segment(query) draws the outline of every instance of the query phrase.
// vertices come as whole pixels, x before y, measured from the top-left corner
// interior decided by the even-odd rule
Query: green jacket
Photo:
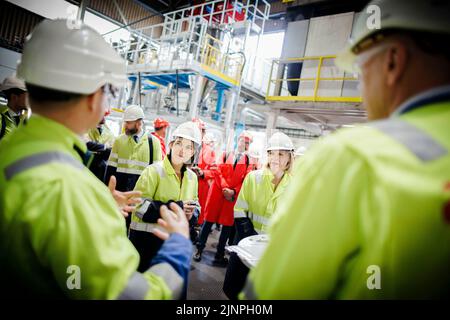
[[[147,167],[142,173],[138,180],[134,189],[142,192],[142,198],[151,201],[160,201],[166,204],[169,200],[176,201],[185,201],[189,200],[198,201],[198,182],[196,174],[187,167],[181,182],[177,176],[167,156],[166,156],[163,161],[157,162]],[[138,206],[132,216],[130,229],[141,231],[151,232],[155,227],[162,228],[155,224],[143,222],[141,218],[136,213],[140,210],[140,206]]]
[[[0,114],[0,140],[4,138],[4,137],[8,135],[17,128],[17,124],[11,116],[8,111],[10,109],[6,108]]]
[[[105,177],[105,183],[108,184],[110,178],[113,174],[117,179],[117,189],[123,191],[129,191],[133,189],[141,173],[149,164],[162,160],[162,155],[161,146],[159,140],[152,135],[143,134],[136,143],[132,137],[122,133],[114,142],[108,162]],[[152,142],[152,154],[153,158],[151,162],[150,160],[149,137]]]
[[[113,134],[108,127],[104,124],[100,126],[102,130],[101,135],[98,129],[99,128],[92,128],[92,129],[88,131],[88,135],[89,141],[93,141],[98,143],[103,144],[110,148],[114,145],[115,138]]]
[[[270,170],[266,168],[250,172],[247,176],[246,176],[234,207],[234,219],[249,217],[252,221],[255,230],[259,233],[266,233],[268,227],[269,227],[272,215],[275,213],[280,197],[285,193],[291,179],[290,174],[286,172],[275,191],[272,181],[274,176]]]
[[[126,236],[125,223],[109,190],[82,164],[80,155],[86,151],[86,146],[73,132],[56,122],[40,116],[32,116],[27,125],[19,128],[10,138],[0,142],[0,280],[3,289],[10,295],[86,299],[110,299],[123,298],[168,299],[176,297],[181,293],[183,281],[169,264],[157,264],[144,273],[136,273],[140,256]],[[79,270],[79,290],[76,286],[76,270]]]
[[[161,146],[159,140],[151,135],[143,134],[136,144],[132,137],[122,134],[115,141],[113,145],[110,157],[108,161],[108,166],[112,166],[117,168],[117,172],[119,173],[140,175],[144,169],[149,165],[149,148],[148,137],[152,138],[153,152],[153,162],[161,161],[162,159]]]
[[[296,165],[290,186],[269,231],[271,240],[259,264],[251,272],[242,296],[249,298],[272,299],[380,299],[403,298],[434,298],[449,295],[450,277],[450,98],[447,94],[446,99],[416,108],[387,120],[336,132],[314,146]]]

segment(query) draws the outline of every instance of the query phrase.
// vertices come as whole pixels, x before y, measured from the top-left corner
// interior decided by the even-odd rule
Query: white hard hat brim
[[[170,142],[176,141],[174,140],[179,137],[179,138],[183,138],[191,141],[198,146],[201,145],[200,141],[196,140],[198,139],[193,139],[193,138],[187,135],[183,134],[177,134],[173,136]]]
[[[134,121],[144,119],[144,116],[129,116],[125,117],[124,115],[123,120],[124,121]]]
[[[142,117],[128,117],[126,118],[124,117],[123,121],[127,122],[128,121],[135,121],[143,119]]]
[[[350,47],[348,48],[337,55],[335,61],[335,65],[342,70],[346,72],[353,73],[357,71],[355,67],[355,65],[356,55],[351,51]]]
[[[355,60],[356,56],[353,52],[354,48],[366,39],[386,30],[399,30],[427,32],[441,34],[450,34],[450,20],[448,16],[450,6],[442,0],[442,4],[433,4],[432,1],[388,0],[376,0],[370,2],[365,9],[362,10],[356,22],[352,37],[343,51],[336,56],[335,65],[343,70],[351,73],[355,72]],[[372,26],[369,28],[370,21],[372,21],[373,11],[366,9],[372,6],[378,6],[380,13],[380,23],[379,27]]]
[[[294,149],[293,148],[281,147],[270,147],[265,150],[269,151],[273,151],[277,150],[282,151],[294,151]]]

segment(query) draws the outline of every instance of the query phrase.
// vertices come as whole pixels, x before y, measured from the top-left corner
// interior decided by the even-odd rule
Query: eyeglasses
[[[374,57],[378,54],[391,47],[391,44],[387,43],[386,43],[374,47],[363,52],[357,55],[354,64],[354,68],[355,72],[360,76],[362,71],[362,67]]]

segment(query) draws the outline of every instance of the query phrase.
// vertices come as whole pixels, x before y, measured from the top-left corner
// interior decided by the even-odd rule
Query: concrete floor
[[[215,246],[216,248],[220,233],[216,230],[214,228],[208,239],[206,247],[203,253],[201,262],[197,262],[192,259],[188,285],[187,300],[228,300],[228,299],[223,292],[223,283],[226,271],[226,267],[213,266],[212,262],[216,251]],[[194,246],[194,255],[197,249]]]

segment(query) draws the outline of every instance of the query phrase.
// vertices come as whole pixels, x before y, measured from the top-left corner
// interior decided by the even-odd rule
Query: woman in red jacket
[[[203,141],[198,161],[197,160],[198,165],[191,168],[198,176],[198,192],[199,202],[202,209],[199,218],[199,224],[202,224],[204,219],[204,209],[206,208],[206,204],[210,188],[214,178],[214,172],[217,168],[216,163],[216,156],[215,152],[213,148]],[[206,132],[206,126],[205,122],[198,118],[194,118],[192,121],[197,123],[202,134],[202,140],[203,140]]]
[[[234,221],[234,217],[233,208],[245,177],[252,168],[247,152],[252,141],[252,137],[249,133],[244,131],[238,138],[237,151],[228,153],[224,152],[218,161],[218,167],[214,174],[214,180],[206,204],[204,212],[204,223],[201,230],[194,260],[199,261],[201,260],[203,250],[206,244],[212,225],[215,223],[223,225],[222,231],[220,236],[214,263],[222,265],[228,261],[224,257],[226,241],[229,237],[233,227]]]

